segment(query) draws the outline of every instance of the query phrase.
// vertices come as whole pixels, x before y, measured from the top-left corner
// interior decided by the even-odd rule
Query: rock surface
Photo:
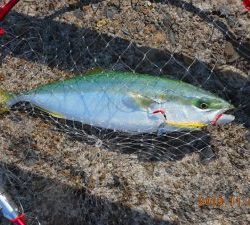
[[[100,146],[91,146],[64,132],[55,130],[55,125],[41,117],[31,116],[24,112],[11,112],[0,117],[0,163],[4,184],[10,193],[22,204],[31,224],[65,224],[69,225],[96,224],[150,224],[249,224],[250,220],[250,146],[249,142],[250,110],[249,100],[250,96],[250,15],[238,0],[213,0],[209,1],[193,0],[192,4],[187,1],[120,1],[116,0],[104,1],[100,0],[86,1],[67,0],[61,1],[21,1],[12,13],[6,19],[3,25],[6,29],[7,35],[0,39],[0,74],[1,88],[15,92],[25,91],[45,83],[70,77],[83,73],[92,67],[96,67],[161,75],[166,74],[202,87],[217,94],[233,103],[237,107],[235,123],[222,127],[212,127],[203,131],[202,136],[210,135],[210,140],[207,144],[214,152],[215,159],[203,161],[201,156],[207,154],[197,145],[197,150],[185,155],[186,150],[180,148],[181,158],[171,161],[160,151],[151,151],[149,155],[138,149],[131,153],[107,150]],[[207,206],[202,200],[207,199]],[[218,200],[223,199],[223,205]]]

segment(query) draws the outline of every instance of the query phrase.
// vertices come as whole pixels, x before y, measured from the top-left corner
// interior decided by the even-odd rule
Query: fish
[[[22,102],[28,102],[33,106],[47,113],[51,116],[57,118],[80,122],[80,123],[111,130],[129,133],[156,133],[160,135],[167,133],[186,130],[198,130],[210,125],[226,124],[231,122],[236,118],[232,115],[224,113],[233,108],[233,105],[212,93],[188,83],[165,76],[157,76],[128,72],[113,71],[98,69],[93,69],[82,75],[67,79],[53,82],[19,94],[11,93],[1,90],[0,93],[0,112],[4,113],[8,111],[16,104]]]
[[[5,218],[11,222],[16,225],[26,225],[25,216],[25,215],[19,212],[21,211],[19,208],[12,199],[1,186],[0,189],[0,214],[2,214]]]

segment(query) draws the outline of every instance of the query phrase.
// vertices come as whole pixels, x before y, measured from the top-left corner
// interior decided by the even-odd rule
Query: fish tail
[[[14,96],[15,95],[7,91],[5,91],[1,89],[0,90],[0,114],[4,113],[9,111],[11,106],[8,104],[9,100],[11,100]]]

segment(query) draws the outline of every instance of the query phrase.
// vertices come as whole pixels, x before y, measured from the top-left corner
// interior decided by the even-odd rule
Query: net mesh
[[[208,127],[199,131],[183,131],[164,134],[160,137],[154,134],[132,134],[102,129],[78,122],[55,118],[27,103],[21,103],[14,106],[10,113],[1,115],[0,125],[1,179],[3,184],[16,200],[21,202],[31,224],[143,224],[214,223],[224,221],[232,224],[240,220],[245,221],[249,212],[248,196],[249,148],[249,78],[250,40],[249,13],[244,10],[241,1],[231,0],[230,4],[225,1],[170,1],[120,1],[116,0],[62,1],[47,1],[21,1],[1,25],[6,31],[6,35],[0,38],[1,82],[1,89],[20,93],[51,82],[70,78],[97,67],[111,70],[133,72],[163,76],[168,75],[212,92],[235,105],[236,122],[224,126]],[[221,196],[226,200],[222,207],[215,205],[201,205],[200,198],[210,196]],[[242,206],[230,204],[230,200],[235,194],[242,200]]]

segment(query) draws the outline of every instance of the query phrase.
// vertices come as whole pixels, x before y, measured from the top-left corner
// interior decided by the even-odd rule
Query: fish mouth
[[[211,126],[212,124],[213,126],[226,124],[232,122],[235,118],[235,116],[230,114],[225,114],[226,111],[228,113],[232,111],[233,107],[230,107],[230,108],[222,110],[217,114],[211,122]]]

